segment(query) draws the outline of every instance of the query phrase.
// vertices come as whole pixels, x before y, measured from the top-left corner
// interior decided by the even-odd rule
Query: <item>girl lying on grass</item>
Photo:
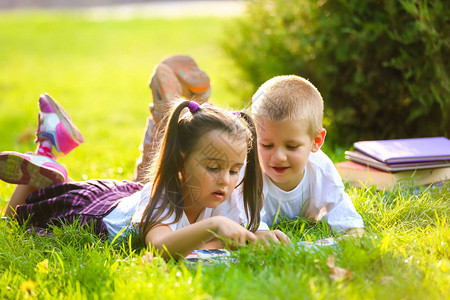
[[[144,185],[127,181],[107,180],[91,180],[83,182],[68,182],[66,169],[55,161],[55,154],[67,153],[84,141],[82,136],[65,111],[47,95],[42,95],[39,101],[41,109],[37,134],[38,148],[35,155],[27,155],[14,152],[0,152],[0,180],[18,184],[10,200],[5,215],[9,217],[15,217],[21,225],[26,222],[39,233],[45,233],[51,224],[58,225],[78,220],[78,224],[91,226],[98,235],[113,238],[127,229],[138,231],[145,243],[157,250],[166,259],[170,258],[179,259],[200,248],[223,248],[223,239],[236,247],[258,239],[288,242],[288,238],[281,231],[253,233],[258,229],[262,204],[262,180],[256,145],[256,135],[254,125],[250,117],[244,113],[231,113],[207,104],[200,106],[194,101],[181,101],[169,114],[165,131],[150,173],[150,183]],[[238,183],[239,172],[245,162],[247,166],[240,190],[235,190]]]

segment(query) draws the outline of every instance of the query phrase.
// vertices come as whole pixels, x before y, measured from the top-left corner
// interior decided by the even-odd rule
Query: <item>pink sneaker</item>
[[[68,178],[66,169],[55,161],[45,156],[37,155],[30,155],[9,151],[0,152],[0,179],[6,182],[16,184],[24,184],[39,188],[48,186],[52,184],[66,182]]]
[[[41,141],[45,139],[49,140],[55,148],[56,153],[52,150],[54,157],[62,156],[62,154],[67,154],[80,144],[84,142],[84,139],[81,133],[71,119],[67,112],[54,100],[46,93],[40,96],[39,101],[40,110],[38,127],[37,132],[37,141]]]

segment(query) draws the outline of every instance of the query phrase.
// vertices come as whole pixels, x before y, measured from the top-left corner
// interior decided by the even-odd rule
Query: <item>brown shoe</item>
[[[199,67],[193,58],[189,56],[183,55],[177,55],[167,58],[161,62],[168,65],[178,78],[183,88],[183,91],[182,95],[187,99],[191,99],[196,101],[200,103],[206,102],[208,99],[210,94],[211,88],[209,76],[203,71]]]
[[[211,88],[209,76],[205,72],[200,69],[194,59],[189,56],[183,55],[175,55],[163,60],[155,69],[151,77],[149,85],[152,91],[153,101],[153,105],[151,105],[151,111],[156,124],[161,120],[170,106],[173,100],[182,97],[202,103],[207,101],[210,95]]]
[[[148,169],[153,157],[153,152],[156,148],[161,133],[159,124],[165,115],[174,100],[183,97],[189,100],[194,100],[199,103],[206,102],[210,95],[211,88],[209,76],[203,71],[198,66],[194,59],[189,56],[183,55],[174,55],[163,60],[155,68],[150,80],[149,85],[152,92],[153,102],[150,106],[150,110],[152,117],[148,118],[143,141],[140,147],[141,155],[136,164],[133,180],[139,182],[145,182]]]

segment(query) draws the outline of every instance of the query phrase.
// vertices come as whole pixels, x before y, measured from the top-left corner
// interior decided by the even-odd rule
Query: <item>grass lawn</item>
[[[450,295],[450,244],[449,215],[450,183],[435,189],[400,189],[387,193],[373,189],[347,189],[366,224],[366,236],[360,240],[346,240],[337,247],[326,247],[312,251],[299,250],[289,247],[272,247],[264,251],[253,245],[236,252],[237,262],[217,265],[154,262],[142,266],[139,259],[145,249],[137,246],[136,239],[132,237],[126,242],[112,244],[98,239],[87,230],[76,230],[70,227],[55,231],[52,239],[27,233],[14,222],[0,224],[0,299],[27,298],[124,299],[145,298],[208,299],[213,298],[236,299],[445,299]],[[160,19],[98,20],[78,14],[33,12],[0,13],[0,150],[32,151],[38,111],[37,101],[40,93],[48,92],[65,107],[84,135],[87,142],[59,161],[67,166],[70,176],[76,180],[95,178],[131,179],[151,96],[147,83],[153,67],[165,56],[180,53],[192,55],[211,78],[213,87],[212,102],[242,109],[252,87],[238,80],[239,72],[221,51],[219,43],[224,26],[233,19]],[[291,221],[283,220],[280,226],[295,241],[320,239],[333,234],[324,223],[315,224],[309,221],[299,219]],[[14,187],[0,181],[0,210],[2,214]],[[339,270],[347,275],[339,276]]]

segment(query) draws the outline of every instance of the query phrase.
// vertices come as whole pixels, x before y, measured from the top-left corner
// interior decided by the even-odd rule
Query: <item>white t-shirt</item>
[[[311,154],[306,165],[303,179],[293,190],[286,192],[277,187],[270,179],[267,175],[263,175],[264,183],[263,187],[264,199],[264,205],[261,215],[261,220],[272,226],[277,214],[292,219],[299,216],[313,219],[318,221],[324,218],[333,229],[340,231],[345,231],[352,228],[363,228],[364,224],[361,216],[357,213],[349,195],[345,192],[342,180],[333,163],[326,155],[320,150]]]
[[[116,207],[107,215],[102,219],[108,230],[110,240],[114,239],[119,233],[122,234],[130,230],[136,230],[136,226],[141,220],[144,210],[148,203],[150,198],[151,184],[146,184],[142,190],[122,199]],[[243,208],[242,197],[239,190],[235,190],[229,198],[215,208],[205,208],[200,214],[196,221],[197,222],[215,216],[224,216],[244,226],[248,223],[245,215],[245,211]],[[175,213],[161,223],[166,224],[174,231],[190,225],[191,224],[183,211],[182,216],[178,222],[171,224],[175,219]],[[264,229],[263,225],[261,228]]]

